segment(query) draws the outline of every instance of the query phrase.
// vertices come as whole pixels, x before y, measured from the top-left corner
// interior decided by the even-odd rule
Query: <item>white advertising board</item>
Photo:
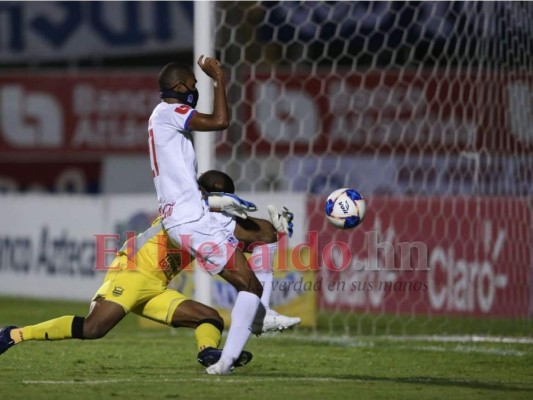
[[[141,232],[148,227],[157,215],[158,206],[156,195],[137,195],[89,196],[13,195],[0,196],[0,285],[0,295],[9,295],[30,297],[84,300],[89,301],[102,282],[105,272],[96,268],[97,253],[104,250],[107,263],[113,256],[111,249],[120,247],[127,231]],[[267,204],[286,206],[295,213],[295,235],[289,241],[289,246],[304,240],[306,228],[305,222],[305,196],[290,194],[263,194],[243,193],[242,197],[255,202],[259,209],[256,216],[268,219]],[[106,235],[105,248],[96,245],[97,235]],[[111,235],[120,234],[120,239],[116,240]]]

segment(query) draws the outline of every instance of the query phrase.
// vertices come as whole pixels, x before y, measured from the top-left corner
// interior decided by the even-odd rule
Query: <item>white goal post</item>
[[[197,86],[198,91],[203,95],[199,97],[198,110],[205,112],[210,112],[209,107],[212,107],[213,101],[213,92],[211,79],[204,74],[196,62],[201,55],[212,57],[214,55],[214,7],[212,1],[194,1],[194,71],[198,81]],[[196,132],[194,138],[197,155],[199,171],[206,171],[214,169],[215,139],[212,132]],[[195,268],[195,296],[198,301],[208,305],[212,305],[211,290],[210,286],[211,279],[208,273],[200,268]]]

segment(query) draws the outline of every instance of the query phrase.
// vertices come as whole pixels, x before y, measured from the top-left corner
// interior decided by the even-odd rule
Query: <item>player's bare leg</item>
[[[177,307],[172,317],[172,321],[171,322],[173,327],[197,328],[202,321],[210,321],[217,327],[219,331],[222,331],[224,326],[224,321],[218,312],[214,309],[208,306],[193,300],[185,300]],[[213,343],[216,348],[220,342],[218,339],[218,343]]]
[[[39,340],[45,340],[50,341],[72,339],[97,339],[106,335],[126,314],[125,310],[119,305],[115,303],[107,301],[102,298],[97,298],[91,304],[89,315],[87,317],[71,316],[63,316],[33,325],[19,328],[12,326],[0,330],[0,355],[11,347],[24,341]]]
[[[98,339],[103,337],[125,317],[126,312],[122,306],[111,301],[108,301],[101,297],[97,297],[91,304],[90,314],[84,319],[83,330],[83,339]]]
[[[261,297],[261,302],[267,311],[263,323],[262,332],[277,331],[282,331],[293,327],[301,323],[301,318],[282,315],[269,308],[273,284],[273,272],[272,268],[275,254],[277,250],[278,235],[277,231],[269,221],[251,217],[246,218],[248,219],[236,218],[237,223],[234,231],[236,238],[244,243],[244,250],[252,252],[253,267],[255,274],[263,287],[263,293]]]
[[[223,319],[215,309],[193,300],[184,300],[176,309],[172,317],[171,325],[175,327],[183,327],[195,329],[195,333],[198,349],[198,362],[207,367],[214,364],[220,359],[222,352],[218,347],[220,344],[224,323]],[[243,351],[233,365],[239,367],[244,366],[252,360],[252,353]]]
[[[262,243],[276,243],[278,239],[276,230],[270,222],[266,220],[249,216],[246,219],[236,218],[236,224],[234,232],[235,235],[238,240],[244,243],[244,249],[248,250],[250,245],[261,242]]]
[[[264,309],[261,305],[262,286],[255,275],[250,269],[244,256],[241,250],[236,249],[231,261],[220,274],[223,278],[235,287],[239,293],[238,294],[231,315],[232,322],[229,330],[227,339],[219,361],[206,369],[207,374],[224,375],[230,373],[234,363],[239,357],[252,332],[252,326],[257,315],[262,321],[264,314]]]

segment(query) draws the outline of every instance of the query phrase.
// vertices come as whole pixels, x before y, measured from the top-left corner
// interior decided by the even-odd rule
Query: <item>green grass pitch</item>
[[[251,338],[247,348],[254,353],[254,359],[247,367],[236,369],[232,376],[217,377],[207,376],[196,360],[196,350],[192,330],[140,328],[137,317],[129,316],[104,339],[94,341],[28,342],[10,349],[0,357],[0,395],[2,399],[223,399],[447,399],[529,399],[533,398],[533,345],[524,343],[482,342],[433,342],[369,336],[360,337],[322,336],[301,329]],[[0,325],[10,324],[25,325],[67,314],[86,315],[87,304],[0,298]]]

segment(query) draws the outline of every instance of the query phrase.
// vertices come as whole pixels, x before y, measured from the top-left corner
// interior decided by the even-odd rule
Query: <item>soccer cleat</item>
[[[266,313],[263,323],[263,333],[271,331],[282,331],[293,327],[301,323],[301,318],[297,317],[290,317],[282,315],[270,309]]]
[[[16,329],[18,327],[14,326],[9,326],[0,329],[0,354],[4,353],[6,351],[15,344],[14,340],[11,338],[10,333],[12,329]]]
[[[199,353],[197,359],[199,363],[206,367],[213,365],[218,362],[220,358],[222,353],[222,349],[207,347]],[[233,367],[243,367],[251,361],[253,357],[252,353],[246,351],[242,351],[238,359],[234,362]]]
[[[231,366],[223,361],[223,359],[219,359],[219,361],[212,365],[206,368],[205,372],[210,375],[227,375],[231,374],[233,370],[233,366]]]

